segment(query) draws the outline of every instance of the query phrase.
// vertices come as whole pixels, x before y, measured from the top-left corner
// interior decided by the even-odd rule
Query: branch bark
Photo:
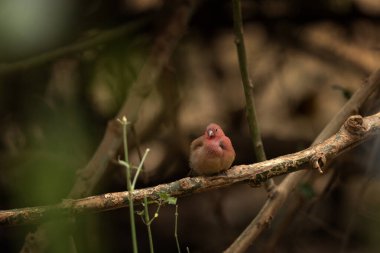
[[[324,169],[330,161],[351,148],[372,136],[380,133],[380,113],[363,118],[359,115],[351,116],[346,121],[337,133],[325,141],[302,151],[254,164],[234,166],[224,174],[210,177],[204,177],[184,178],[167,184],[163,184],[148,188],[136,190],[130,195],[128,191],[122,192],[111,193],[74,200],[68,199],[57,205],[28,208],[14,209],[0,212],[0,225],[18,225],[39,222],[46,219],[54,217],[69,217],[90,212],[97,212],[120,208],[127,206],[130,196],[137,203],[141,203],[145,197],[155,200],[160,198],[160,193],[164,193],[177,197],[197,193],[228,186],[232,184],[246,180],[250,180],[254,184],[260,185],[263,182],[273,177],[309,168],[320,169]],[[273,195],[266,204],[272,211],[285,201],[285,194],[278,194],[286,191],[286,184],[282,183],[276,189]],[[257,225],[257,226],[264,226],[270,219]],[[273,206],[272,203],[280,203]],[[282,201],[277,201],[280,197]]]
[[[251,244],[261,233],[267,227],[287,198],[289,194],[303,178],[307,175],[308,171],[301,171],[288,175],[273,192],[273,197],[268,199],[260,211],[247,227],[231,245],[225,252],[230,253],[234,253],[245,252]],[[367,85],[360,88],[333,118],[318,136],[312,144],[316,145],[329,137],[333,132],[337,130],[347,117],[358,111],[359,108],[364,102],[374,91],[374,90],[380,86],[380,70],[377,70],[370,75]]]

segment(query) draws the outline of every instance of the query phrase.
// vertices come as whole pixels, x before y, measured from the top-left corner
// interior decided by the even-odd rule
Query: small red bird
[[[204,134],[196,139],[191,143],[190,150],[190,167],[196,174],[201,175],[210,175],[218,173],[226,170],[230,168],[235,158],[235,153],[234,149],[230,140],[224,133],[220,126],[214,123],[208,125]]]

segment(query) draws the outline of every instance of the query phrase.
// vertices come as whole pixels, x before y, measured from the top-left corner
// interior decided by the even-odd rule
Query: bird
[[[202,175],[207,176],[217,174],[221,172],[225,171],[230,168],[234,160],[236,155],[230,139],[224,133],[222,129],[219,125],[214,123],[210,123],[207,127],[203,135],[193,140],[190,146],[190,156],[189,160],[191,171],[198,175]]]

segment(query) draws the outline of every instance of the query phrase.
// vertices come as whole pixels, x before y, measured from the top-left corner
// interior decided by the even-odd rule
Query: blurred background
[[[108,121],[115,117],[152,52],[152,47],[173,13],[182,1],[142,0],[114,1],[94,0],[3,0],[0,4],[0,210],[58,203],[68,195],[75,181],[78,170],[86,166],[103,137]],[[243,0],[242,4],[246,47],[251,79],[253,83],[259,122],[268,159],[306,148],[355,91],[364,83],[369,74],[380,66],[380,2],[376,0],[326,0],[313,2],[297,0]],[[256,161],[251,145],[244,107],[245,103],[234,41],[231,1],[203,0],[193,11],[188,25],[157,80],[138,108],[128,108],[138,114],[129,148],[132,162],[139,163],[138,150],[151,149],[138,183],[139,188],[170,182],[187,176],[190,141],[202,134],[207,124],[213,122],[220,124],[233,143],[237,156],[234,164],[248,164]],[[324,176],[316,173],[313,182],[302,184],[291,196],[267,230],[254,243],[248,252],[378,252],[380,237],[379,139],[371,139],[335,160]],[[178,233],[183,253],[188,246],[191,252],[221,252],[233,241],[256,215],[267,198],[266,190],[243,184],[179,199]],[[69,226],[54,223],[45,252],[68,252],[66,233],[72,233],[77,252],[131,252],[128,208],[82,216]],[[152,225],[156,252],[177,252],[174,237],[174,205],[161,207],[159,216]],[[36,225],[0,227],[0,252],[19,252],[24,244],[25,236],[36,229]],[[115,157],[94,189],[92,195],[126,190],[124,169],[117,165]],[[140,252],[148,252],[146,228],[137,215]],[[379,102],[377,93],[360,109],[363,115],[379,111]]]

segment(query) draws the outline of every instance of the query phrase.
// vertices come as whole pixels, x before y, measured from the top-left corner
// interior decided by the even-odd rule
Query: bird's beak
[[[211,130],[207,130],[209,131],[207,132],[209,137],[213,137],[215,135],[214,131],[210,129]]]

